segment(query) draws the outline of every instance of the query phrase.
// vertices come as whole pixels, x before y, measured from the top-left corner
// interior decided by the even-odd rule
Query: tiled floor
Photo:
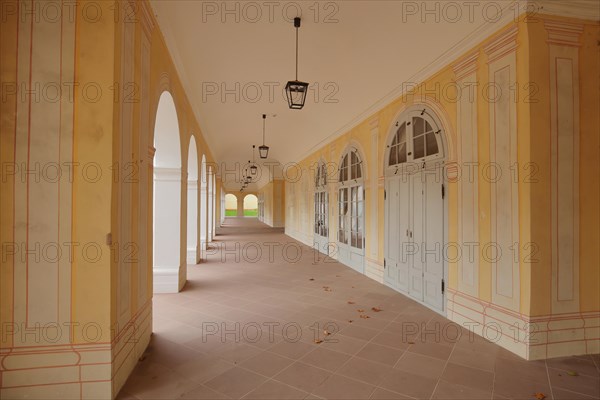
[[[548,399],[590,399],[600,397],[599,355],[527,362],[493,344],[462,330],[458,340],[454,329],[444,329],[449,321],[406,297],[340,264],[317,256],[313,250],[254,220],[231,218],[220,231],[207,263],[188,267],[189,282],[180,294],[154,296],[154,332],[150,346],[120,393],[119,398],[157,399],[162,398],[207,399],[243,398],[248,399],[410,399],[535,399],[535,394],[543,394]],[[421,334],[407,335],[415,326],[422,327]]]

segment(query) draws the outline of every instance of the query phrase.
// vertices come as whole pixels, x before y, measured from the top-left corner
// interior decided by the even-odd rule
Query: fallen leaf
[[[364,312],[364,309],[357,309],[357,312],[361,313]]]
[[[360,318],[366,319],[370,318],[370,316],[362,314],[361,313]]]
[[[315,279],[314,278],[310,278],[309,281],[314,281]]]
[[[539,400],[544,400],[546,397],[546,395],[540,392],[538,392],[534,394],[534,397]]]
[[[411,345],[416,343],[412,341],[408,341],[407,343]]]
[[[315,344],[319,344],[323,342],[323,340],[317,339],[315,339],[314,342]]]
[[[355,302],[353,301],[347,301],[348,304],[355,304]]]
[[[570,376],[579,376],[578,372],[574,371],[569,371],[566,373]]]
[[[353,320],[348,320],[349,323],[353,323]]]
[[[379,312],[383,310],[377,307],[372,307],[371,310],[375,312]]]
[[[355,286],[352,286],[352,288],[355,288]]]
[[[332,334],[328,331],[326,330],[325,330],[323,331],[325,332],[323,332],[325,336],[328,336]]]

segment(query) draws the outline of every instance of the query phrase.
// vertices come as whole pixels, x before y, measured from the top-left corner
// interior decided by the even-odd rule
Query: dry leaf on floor
[[[314,342],[315,344],[319,344],[323,342],[323,340],[317,339],[315,339]]]
[[[364,309],[357,309],[357,312],[361,313],[364,312]]]
[[[534,394],[534,397],[539,400],[543,400],[547,397],[546,396],[544,393],[538,392]]]
[[[370,318],[370,316],[362,314],[361,313],[360,318],[366,319]]]
[[[570,376],[577,376],[579,375],[578,372],[574,371],[567,371],[567,374]]]
[[[379,312],[383,310],[377,307],[372,307],[371,310],[375,312]]]
[[[326,330],[325,330],[323,331],[325,332],[323,332],[325,336],[328,336],[332,334],[328,331]]]
[[[355,304],[355,302],[353,301],[347,301],[348,304]]]
[[[348,323],[353,323],[353,320],[348,320]]]
[[[406,342],[411,345],[415,344],[415,342],[411,341]]]
[[[314,281],[315,279],[314,278],[310,278],[309,281]]]

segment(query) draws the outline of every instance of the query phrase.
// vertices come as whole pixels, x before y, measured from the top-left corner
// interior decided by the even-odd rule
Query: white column
[[[177,293],[179,288],[180,250],[180,240],[181,172],[181,168],[166,168],[154,167],[154,239],[153,254],[154,266],[153,270],[154,280],[154,293]]]
[[[188,189],[187,226],[187,264],[197,264],[199,260],[198,257],[198,180],[188,180]]]

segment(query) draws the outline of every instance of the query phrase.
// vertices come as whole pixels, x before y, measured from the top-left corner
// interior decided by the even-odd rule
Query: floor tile
[[[227,396],[233,398],[238,398],[243,396],[249,392],[255,389],[266,380],[266,378],[244,369],[237,367],[227,371],[205,383],[206,386]]]
[[[384,378],[379,386],[386,389],[416,398],[429,398],[434,390],[437,380],[416,375],[397,370],[391,370]]]
[[[285,384],[273,380],[269,380],[245,396],[244,399],[255,399],[259,400],[266,399],[280,400],[289,399],[303,399],[309,394],[307,393]]]
[[[262,375],[270,377],[280,372],[295,361],[270,352],[265,351],[241,363],[240,366]]]
[[[378,385],[388,373],[392,370],[391,366],[366,360],[361,358],[354,357],[340,368],[336,373],[361,381],[374,385]]]
[[[337,369],[350,359],[352,357],[350,355],[326,349],[325,347],[319,347],[306,355],[300,359],[301,362],[331,371],[335,371]]]
[[[446,365],[446,361],[431,357],[409,352],[405,352],[395,365],[394,368],[402,371],[429,378],[439,378],[444,371]]]
[[[371,343],[367,343],[356,355],[358,357],[385,364],[392,366],[394,366],[403,353],[404,351],[383,346]]]
[[[374,386],[339,375],[333,375],[315,389],[313,390],[313,394],[323,398],[332,399],[369,399],[371,394],[375,388]]]
[[[318,386],[332,374],[327,371],[323,370],[310,365],[299,362],[296,362],[274,377],[274,379],[281,382],[292,386],[306,392],[312,392],[313,389]]]

